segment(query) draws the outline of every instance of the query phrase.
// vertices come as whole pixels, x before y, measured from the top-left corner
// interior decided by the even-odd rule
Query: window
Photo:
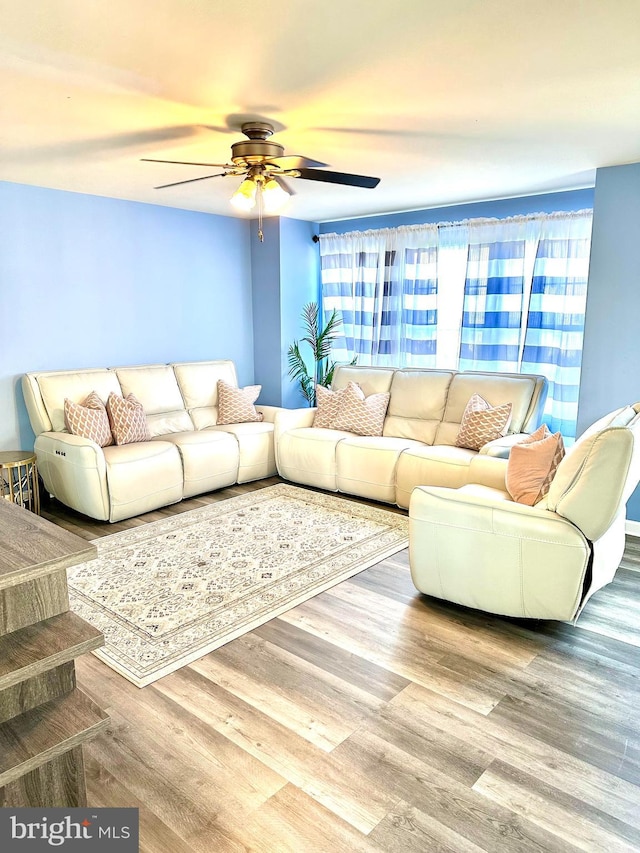
[[[334,358],[347,361],[357,355],[359,364],[454,368],[545,374],[550,388],[544,417],[551,431],[561,430],[568,439],[575,435],[591,229],[592,210],[570,213],[538,214],[501,220],[489,219],[327,235],[320,237],[323,312],[337,311],[343,320],[342,335],[334,348]]]

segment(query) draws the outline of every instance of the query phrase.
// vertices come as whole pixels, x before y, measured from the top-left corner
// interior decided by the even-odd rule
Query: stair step
[[[0,725],[0,788],[30,772],[98,734],[107,728],[110,718],[79,689],[75,688],[72,692],[28,711]]]
[[[0,554],[0,590],[42,577],[54,572],[89,560],[95,557],[97,550],[95,545],[64,529],[56,526],[22,507],[3,500],[0,506],[0,540],[2,547]]]
[[[104,638],[98,630],[74,613],[68,611],[58,615],[0,637],[0,691],[71,660],[104,644]]]

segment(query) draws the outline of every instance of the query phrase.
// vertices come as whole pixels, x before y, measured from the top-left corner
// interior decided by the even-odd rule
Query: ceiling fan
[[[294,193],[283,178],[297,178],[364,188],[374,188],[380,183],[378,178],[319,169],[327,164],[298,155],[284,155],[284,146],[269,139],[274,131],[273,125],[262,121],[247,121],[242,124],[240,130],[248,139],[232,143],[231,148],[232,154],[230,163],[209,163],[140,158],[146,162],[155,162],[182,165],[219,167],[225,170],[215,174],[163,184],[155,188],[160,189],[220,177],[232,176],[245,178],[231,198],[232,204],[242,210],[250,210],[257,204],[261,215],[263,205],[266,212],[274,212]]]

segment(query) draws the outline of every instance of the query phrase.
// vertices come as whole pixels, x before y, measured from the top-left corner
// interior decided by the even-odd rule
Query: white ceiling
[[[228,200],[240,180],[228,176],[157,191],[155,185],[208,174],[205,168],[139,162],[141,157],[218,162],[228,162],[230,144],[244,138],[237,129],[242,116],[268,119],[283,129],[274,137],[290,153],[325,161],[331,169],[381,177],[379,188],[371,190],[298,180],[289,181],[296,191],[283,215],[317,221],[590,186],[596,167],[640,161],[640,0],[323,0],[237,1],[195,0],[0,0],[0,179],[29,184],[236,216]]]

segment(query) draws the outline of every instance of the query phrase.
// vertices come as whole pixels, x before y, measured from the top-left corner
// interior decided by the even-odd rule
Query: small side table
[[[27,451],[1,451],[0,456],[0,497],[17,504],[37,514],[40,512],[39,486],[35,453]]]

